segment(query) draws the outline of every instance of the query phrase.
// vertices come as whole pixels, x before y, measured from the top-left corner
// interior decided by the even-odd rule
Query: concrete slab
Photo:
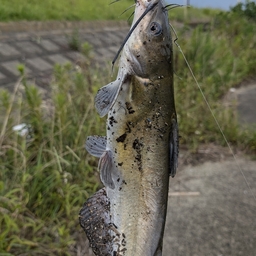
[[[250,125],[256,125],[256,84],[252,84],[252,85],[240,89],[236,92],[238,96],[238,106],[237,106],[239,121],[243,126],[243,124]]]
[[[57,63],[63,65],[67,63],[71,63],[69,62],[71,61],[64,56],[60,54],[56,54],[48,56],[48,60],[49,59],[55,64]]]
[[[68,41],[66,37],[64,36],[60,36],[56,38],[52,38],[52,41],[57,44],[61,46],[60,47],[64,48],[65,49],[69,48],[68,45]]]
[[[72,59],[73,62],[75,63],[83,61],[85,61],[85,59],[86,59],[84,55],[79,52],[77,52],[73,51],[68,53],[65,55]]]
[[[11,46],[7,43],[0,43],[0,54],[2,54],[4,56],[9,57],[17,55],[19,55],[19,51],[13,47]]]
[[[246,184],[233,159],[215,163],[208,162],[198,166],[187,166],[182,170],[178,172],[176,177],[170,180],[170,187],[168,209],[164,241],[164,256],[204,256],[208,255],[221,256],[228,255],[237,256],[239,255],[254,256],[256,251],[256,223],[255,219],[256,213],[256,202],[253,198]],[[239,159],[239,163],[243,168],[244,173],[252,189],[255,196],[256,194],[256,162],[245,158]]]
[[[18,61],[7,61],[9,62],[5,62],[1,64],[1,68],[2,67],[7,70],[15,76],[15,77],[20,76],[20,72],[18,70],[18,65],[22,64]],[[25,73],[27,74],[32,72],[31,71],[30,69],[26,67],[25,69]]]
[[[51,64],[39,57],[35,58],[27,59],[26,62],[33,66],[35,68],[40,71],[45,71],[50,70],[54,67]]]
[[[6,77],[5,75],[0,72],[0,80],[3,79],[7,78]]]
[[[35,54],[42,53],[42,49],[36,45],[29,41],[22,41],[20,42],[16,42],[15,45],[19,48],[23,50],[21,51],[27,54]]]
[[[110,49],[106,48],[98,48],[100,49],[96,49],[95,52],[97,52],[100,57],[100,58],[107,59],[113,59],[115,57],[115,53],[113,53]]]
[[[47,39],[43,39],[41,40],[40,40],[39,44],[45,49],[48,51],[53,52],[59,51],[60,49],[60,47],[53,42]]]

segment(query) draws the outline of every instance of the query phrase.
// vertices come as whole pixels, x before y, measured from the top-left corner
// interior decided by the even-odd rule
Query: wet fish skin
[[[174,100],[173,79],[172,44],[167,14],[164,9],[164,1],[157,1],[137,0],[133,25],[150,5],[157,4],[143,19],[136,28],[125,45],[121,56],[117,80],[102,88],[96,96],[96,107],[101,116],[108,113],[107,126],[107,137],[89,137],[86,143],[86,149],[95,156],[100,157],[99,168],[101,179],[105,186],[104,193],[99,193],[91,198],[89,202],[97,201],[96,205],[90,203],[85,205],[80,213],[80,222],[85,230],[96,255],[101,256],[111,255],[140,256],[162,256],[162,243],[166,214],[169,180],[169,175],[174,176],[176,172],[178,152],[178,128]],[[92,215],[92,211],[96,211],[97,221]],[[97,225],[95,232],[95,220],[103,225]],[[103,235],[107,238],[101,240],[97,239]],[[105,241],[106,246],[101,248]],[[99,207],[103,205],[108,207]]]

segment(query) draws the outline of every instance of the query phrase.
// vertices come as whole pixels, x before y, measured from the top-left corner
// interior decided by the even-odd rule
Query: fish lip
[[[140,12],[141,15],[150,5],[156,5],[162,1],[163,0],[137,0],[136,3],[136,8],[141,7]]]

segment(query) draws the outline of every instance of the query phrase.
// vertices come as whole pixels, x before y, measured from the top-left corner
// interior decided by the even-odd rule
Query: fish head
[[[135,74],[141,77],[148,77],[153,74],[157,74],[160,69],[166,69],[166,65],[172,65],[172,45],[169,21],[168,20],[168,14],[165,8],[165,3],[161,0],[137,0],[132,27],[136,26],[126,45],[127,51],[128,52],[127,57],[131,60],[130,64]],[[148,11],[142,19],[141,18],[146,11]]]

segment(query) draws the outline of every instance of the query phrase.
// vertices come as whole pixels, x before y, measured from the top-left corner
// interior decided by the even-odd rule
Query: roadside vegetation
[[[23,66],[19,67],[22,79],[12,94],[4,90],[0,92],[0,208],[0,256],[80,255],[79,242],[82,231],[78,223],[78,213],[85,200],[100,186],[97,173],[97,160],[86,153],[83,146],[87,136],[95,134],[102,135],[106,133],[104,119],[100,119],[94,108],[94,97],[98,89],[110,81],[110,70],[97,69],[93,63],[88,44],[81,48],[88,59],[81,67],[65,66],[56,66],[53,79],[50,85],[51,91],[46,99],[41,96],[38,88],[28,83],[23,75]],[[255,75],[256,71],[256,30],[255,21],[244,12],[250,7],[243,5],[241,9],[233,9],[229,12],[217,14],[213,17],[208,28],[198,27],[192,30],[188,25],[177,31],[179,38],[178,43],[182,48],[227,138],[234,147],[238,147],[252,153],[256,154],[256,131],[238,127],[236,113],[231,109],[223,107],[222,99],[231,87],[237,86],[242,81]],[[225,144],[219,131],[176,46],[174,44],[175,81],[176,102],[180,128],[181,143],[195,152],[202,143],[213,142],[217,144]],[[22,132],[13,130],[14,125],[26,124]]]
[[[71,21],[80,20],[86,21],[87,20],[125,20],[129,18],[131,14],[132,10],[123,13],[128,7],[134,4],[134,0],[122,0],[115,3],[115,0],[97,0],[97,4],[92,0],[67,0],[64,5],[63,0],[54,0],[56,1],[48,0],[41,1],[33,0],[0,0],[0,21],[21,21],[26,20],[30,21],[59,20],[67,20]],[[212,9],[186,8],[182,7],[170,12],[170,18],[179,21],[184,21],[184,19],[189,22],[189,20],[206,21],[220,11]]]

